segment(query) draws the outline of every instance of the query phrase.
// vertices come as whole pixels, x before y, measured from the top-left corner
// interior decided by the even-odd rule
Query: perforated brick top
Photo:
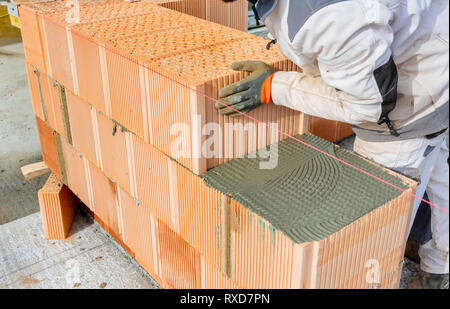
[[[19,3],[35,10],[39,12],[46,13],[61,11],[68,11],[73,5],[74,1],[60,0],[21,0]],[[77,0],[81,7],[88,5],[91,5],[101,3],[113,2],[117,2],[120,0]]]
[[[189,25],[198,22],[199,20],[191,16],[167,9],[161,7],[155,6],[153,11],[147,14],[129,17],[118,18],[73,25],[71,28],[97,41],[102,42],[127,36],[141,35],[149,32],[153,32],[165,29]]]
[[[157,57],[165,57],[196,49],[227,42],[234,40],[239,40],[249,38],[249,34],[206,21],[200,20],[198,24],[184,25],[181,27],[168,29],[141,35],[128,37],[109,42],[121,51],[139,58],[143,62],[147,63]]]
[[[36,4],[41,3],[48,2],[65,1],[63,0],[12,0],[11,2],[17,5],[28,4]]]
[[[49,9],[54,8],[52,13],[43,13],[61,27],[68,26],[75,32],[99,43],[105,43],[109,49],[127,57],[145,64],[172,77],[181,79],[192,85],[198,85],[228,75],[233,72],[230,68],[231,62],[247,60],[260,60],[269,63],[274,63],[286,60],[276,47],[268,51],[264,48],[267,43],[264,39],[201,19],[181,13],[144,1],[133,3],[115,0],[105,0],[80,5],[80,22],[69,24],[66,20],[67,11],[55,9],[61,7],[61,1],[39,4]]]
[[[238,61],[251,60],[259,60],[268,63],[275,63],[285,59],[277,48],[271,48],[268,52],[265,48],[267,41],[258,37],[249,35],[248,38],[234,41],[227,43],[219,44],[164,58],[154,60],[149,63],[152,67],[156,67],[172,75],[186,80],[191,84],[201,84],[219,77],[228,75],[234,71],[230,67],[231,63]]]
[[[147,2],[155,4],[163,4],[177,2],[181,2],[184,0],[145,0],[145,2]]]
[[[159,8],[159,6],[149,3],[140,1],[131,3],[129,2],[115,0],[97,1],[91,3],[81,4],[77,13],[78,18],[75,23],[75,18],[71,19],[66,18],[72,6],[66,7],[58,2],[55,2],[53,5],[49,3],[41,3],[37,5],[44,7],[41,10],[48,13],[46,15],[52,19],[64,25],[81,24],[97,21],[108,20],[118,18],[142,15],[153,12]],[[54,4],[55,7],[51,9]]]

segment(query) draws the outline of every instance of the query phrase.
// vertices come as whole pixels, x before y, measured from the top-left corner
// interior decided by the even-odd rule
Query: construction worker
[[[295,72],[277,72],[261,61],[246,61],[232,64],[232,69],[250,72],[248,77],[220,90],[220,102],[215,105],[220,113],[232,116],[240,116],[236,110],[246,113],[263,104],[273,104],[285,106],[310,115],[350,123],[356,134],[354,151],[380,164],[421,181],[416,195],[423,196],[426,189],[431,204],[431,221],[432,239],[420,247],[421,273],[418,280],[411,286],[426,288],[448,288],[449,253],[449,176],[447,135],[449,122],[449,0],[251,0],[256,17],[264,22],[274,40],[283,54],[303,69],[303,73]],[[415,212],[420,203],[417,198]]]

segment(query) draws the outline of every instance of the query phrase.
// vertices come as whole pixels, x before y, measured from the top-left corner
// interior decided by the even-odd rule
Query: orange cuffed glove
[[[271,91],[272,85],[272,81],[275,74],[276,73],[272,73],[264,82],[262,86],[261,93],[261,103],[264,104],[268,104],[272,102],[272,96]]]
[[[241,62],[232,63],[231,68],[238,71],[243,71],[250,72],[249,76],[233,84],[224,87],[219,93],[219,99],[221,103],[217,102],[215,105],[221,115],[227,115],[232,117],[241,115],[241,112],[245,114],[256,108],[262,104],[267,104],[272,101],[271,92],[271,84],[275,72],[270,66],[263,62],[259,61],[245,61]]]

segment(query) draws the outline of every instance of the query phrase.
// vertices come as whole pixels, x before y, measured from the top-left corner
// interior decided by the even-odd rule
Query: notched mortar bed
[[[275,169],[267,170],[260,169],[260,162],[268,160],[250,155],[224,163],[201,175],[206,185],[232,197],[236,201],[267,220],[297,243],[320,241],[402,194],[399,190],[292,139],[286,139],[278,143],[278,164]],[[380,167],[362,158],[327,141],[310,134],[304,134],[296,137],[303,141],[403,189],[409,189],[407,185],[399,178]]]

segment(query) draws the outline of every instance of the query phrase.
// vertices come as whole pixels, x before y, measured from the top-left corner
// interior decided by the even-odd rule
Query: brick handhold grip
[[[60,182],[55,174],[52,173],[43,187],[39,190],[38,194],[41,214],[43,225],[44,235],[46,239],[63,239],[67,238],[71,226],[75,215],[78,203],[78,198],[72,193],[70,189]]]

